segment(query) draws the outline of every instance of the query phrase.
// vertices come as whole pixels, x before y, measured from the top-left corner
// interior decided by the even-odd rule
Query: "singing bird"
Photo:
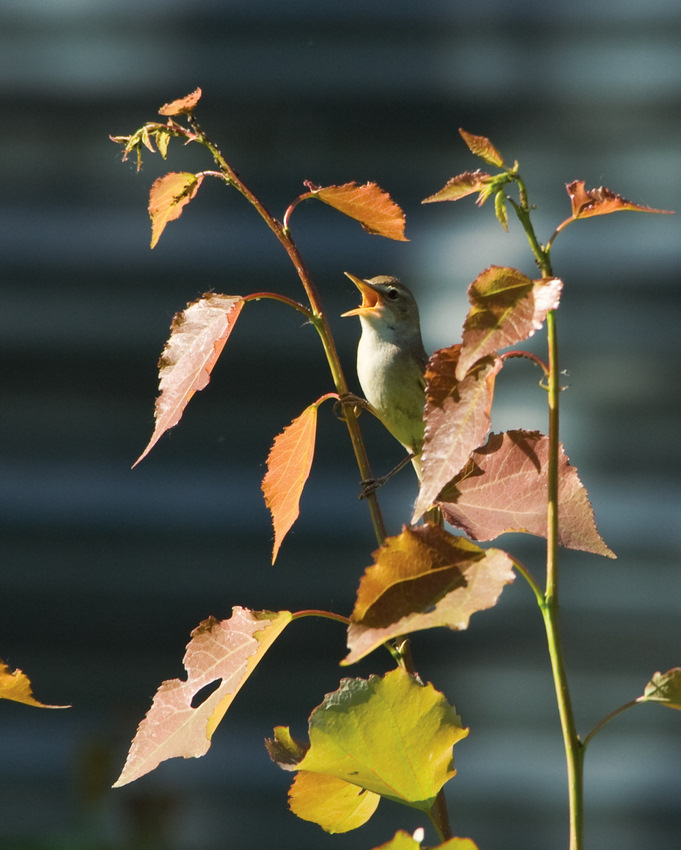
[[[373,411],[388,430],[409,452],[419,479],[421,478],[421,453],[424,439],[425,369],[428,358],[422,341],[418,308],[412,292],[395,277],[383,275],[364,280],[345,271],[346,276],[356,285],[363,298],[360,306],[341,315],[359,316],[362,332],[357,351],[357,373],[362,390]],[[382,483],[405,464],[403,463],[378,482]]]

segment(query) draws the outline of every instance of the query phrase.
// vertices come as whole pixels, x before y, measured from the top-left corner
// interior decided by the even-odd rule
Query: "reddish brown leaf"
[[[262,482],[262,488],[266,504],[271,513],[274,529],[274,542],[272,564],[276,559],[281,543],[299,515],[299,501],[310,471],[314,453],[318,402],[311,405],[276,437],[267,460],[267,471]]]
[[[471,134],[460,128],[459,132],[470,151],[475,155],[481,158],[486,162],[499,168],[503,167],[504,163],[503,157],[487,137],[478,135]]]
[[[571,201],[572,215],[574,219],[603,215],[625,210],[664,214],[673,214],[673,211],[657,209],[631,202],[603,187],[586,190],[584,181],[574,181],[567,185],[566,189]]]
[[[456,374],[460,381],[472,365],[481,358],[532,336],[542,325],[548,312],[558,307],[563,282],[555,278],[540,279],[533,281],[514,268],[492,266],[481,273],[470,286],[468,292],[471,308],[465,321],[462,339],[462,351],[457,367]]]
[[[175,757],[200,757],[209,750],[213,734],[236,695],[261,659],[292,618],[289,612],[256,611],[235,607],[229,620],[221,621],[211,617],[201,623],[192,633],[183,661],[187,676],[186,680],[176,679],[165,681],[158,690],[147,714],[140,724],[132,744],[123,770],[114,787],[120,787],[155,769],[162,761]],[[216,684],[218,688],[193,708],[203,689]]]
[[[171,334],[159,362],[160,393],[156,400],[155,413],[155,429],[148,444],[133,466],[140,462],[150,451],[165,431],[178,423],[187,404],[195,392],[203,389],[209,382],[211,372],[236,322],[244,303],[240,296],[230,296],[207,292],[203,297],[192,303],[181,313],[176,314],[171,325]]]
[[[178,218],[182,213],[184,206],[189,203],[196,194],[203,180],[203,175],[199,174],[171,172],[155,180],[150,191],[148,211],[152,222],[152,228],[151,249],[155,247],[167,223]]]
[[[405,215],[401,208],[375,182],[362,185],[351,182],[338,186],[318,187],[309,182],[305,183],[314,196],[346,215],[360,222],[363,228],[370,233],[401,241],[408,241],[404,235],[405,223]]]
[[[178,99],[166,104],[159,109],[159,114],[166,116],[173,116],[179,114],[188,114],[192,112],[202,95],[201,89],[197,88],[190,94],[182,98]]]
[[[438,502],[447,521],[464,530],[473,540],[490,540],[505,532],[525,532],[546,538],[547,531],[548,467],[548,438],[539,432],[516,431],[490,435],[486,445],[472,454],[470,462],[441,493]],[[569,461],[561,444],[559,448],[559,506],[559,541],[562,546],[614,558],[614,554],[604,543],[597,530],[587,492]]]
[[[5,699],[22,703],[29,706],[53,709],[68,708],[71,706],[65,705],[58,706],[44,704],[40,702],[33,696],[31,683],[28,677],[19,669],[12,671],[4,662],[0,661],[0,699]]]
[[[501,359],[488,357],[481,361],[459,382],[455,376],[461,348],[459,344],[439,351],[430,358],[426,372],[425,436],[421,463],[422,469],[420,491],[415,505],[412,522],[416,522],[430,506],[444,486],[465,466],[472,451],[482,445],[491,425],[490,412],[496,375],[501,367]]]
[[[457,630],[466,629],[472,614],[495,605],[504,586],[514,579],[511,557],[497,548],[484,550],[462,537],[457,537],[432,524],[405,527],[400,535],[387,538],[374,555],[374,565],[367,569],[361,581],[348,632],[348,645],[350,652],[342,664],[354,663],[387,640],[414,631],[443,626]]]
[[[424,199],[422,203],[428,203],[444,201],[455,201],[477,192],[484,192],[488,186],[492,183],[495,178],[489,174],[478,170],[474,172],[465,172],[452,178],[446,183],[444,187],[434,194]]]

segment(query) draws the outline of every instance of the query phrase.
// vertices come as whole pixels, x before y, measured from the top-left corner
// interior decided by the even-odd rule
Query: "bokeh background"
[[[136,130],[164,103],[202,86],[199,119],[254,191],[279,216],[303,185],[375,180],[406,209],[408,244],[372,237],[328,207],[307,203],[294,213],[294,233],[332,317],[356,305],[357,293],[342,272],[399,274],[418,296],[429,351],[458,340],[469,283],[489,264],[514,265],[533,275],[533,261],[516,223],[508,235],[472,201],[422,207],[419,202],[456,173],[479,166],[458,138],[458,126],[491,137],[509,160],[520,160],[543,239],[570,213],[564,184],[578,178],[655,207],[678,210],[681,185],[681,7],[676,0],[547,1],[269,0],[4,0],[0,6],[0,242],[2,325],[0,336],[0,657],[29,673],[39,700],[74,707],[52,712],[0,703],[0,845],[4,848],[169,848],[369,848],[421,823],[416,814],[386,803],[362,831],[333,837],[291,816],[285,805],[290,777],[271,764],[261,742],[280,722],[304,737],[308,713],[343,676],[384,671],[390,663],[379,653],[352,671],[337,668],[344,651],[343,632],[331,622],[292,625],[248,683],[201,761],[174,760],[126,789],[111,791],[136,728],[161,680],[182,674],[181,657],[191,629],[209,614],[226,618],[234,604],[263,608],[330,608],[346,614],[375,543],[345,433],[328,408],[322,410],[316,461],[296,526],[272,568],[270,522],[258,489],[271,439],[313,399],[332,388],[315,334],[279,303],[248,304],[206,391],[195,396],[182,422],[138,468],[129,470],[152,431],[158,360],[173,314],[207,289],[239,294],[270,288],[298,298],[299,283],[282,250],[240,197],[211,182],[151,252],[146,193],[161,172],[211,167],[200,151],[172,144],[168,164],[148,155],[139,175],[106,137]],[[554,245],[555,271],[567,281],[558,323],[565,375],[562,439],[592,498],[600,530],[619,560],[566,552],[562,580],[565,649],[579,728],[584,735],[606,712],[639,695],[653,672],[681,664],[679,377],[681,218],[623,213],[571,226]],[[468,632],[417,634],[413,644],[422,674],[447,694],[472,730],[455,754],[459,774],[447,787],[455,834],[472,836],[482,849],[567,847],[565,782],[561,739],[539,615],[528,588],[519,578],[494,610],[474,617]],[[681,830],[681,717],[648,704],[618,718],[591,744],[586,765],[586,837],[590,848],[676,850]],[[546,428],[543,392],[532,364],[514,360],[500,377],[494,427]],[[380,494],[391,531],[407,520],[417,488],[408,471]],[[390,469],[402,449],[370,422],[363,423],[375,470]],[[333,327],[353,385],[358,322],[336,318]],[[541,578],[542,544],[517,535],[502,541]]]

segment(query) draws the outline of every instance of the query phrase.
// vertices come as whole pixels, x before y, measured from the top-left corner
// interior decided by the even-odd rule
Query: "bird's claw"
[[[335,402],[333,410],[336,417],[342,421],[346,419],[344,411],[344,407],[348,405],[353,406],[355,417],[359,416],[362,410],[369,409],[370,405],[365,399],[353,393],[349,392],[339,396],[338,401]]]

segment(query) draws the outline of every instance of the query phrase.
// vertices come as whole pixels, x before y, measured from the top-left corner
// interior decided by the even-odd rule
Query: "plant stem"
[[[549,451],[548,464],[546,588],[540,607],[544,621],[566,757],[569,803],[569,850],[581,850],[583,835],[583,768],[584,746],[576,731],[563,655],[559,626],[559,489],[558,470],[559,448],[559,378],[558,347],[555,311],[550,311],[546,318],[548,354],[548,397]],[[549,254],[550,245],[542,246],[537,239],[530,217],[531,211],[524,182],[517,176],[519,191],[519,203],[513,205],[527,238],[543,277],[553,277]]]
[[[253,192],[246,185],[230,165],[216,145],[207,137],[193,116],[188,116],[188,121],[197,138],[210,152],[226,183],[236,188],[261,216],[287,253],[296,270],[308,297],[312,313],[310,320],[320,336],[335,387],[341,399],[350,394],[340,362],[326,314],[323,309],[318,291],[287,228],[272,215]],[[373,478],[354,409],[353,404],[344,404],[344,416],[362,480]],[[376,494],[372,493],[367,498],[373,526],[379,546],[386,537],[386,531]]]
[[[594,727],[584,739],[582,743],[583,748],[585,749],[595,735],[611,720],[623,712],[639,704],[643,701],[641,697],[639,697],[619,707],[608,714],[600,721]]]

